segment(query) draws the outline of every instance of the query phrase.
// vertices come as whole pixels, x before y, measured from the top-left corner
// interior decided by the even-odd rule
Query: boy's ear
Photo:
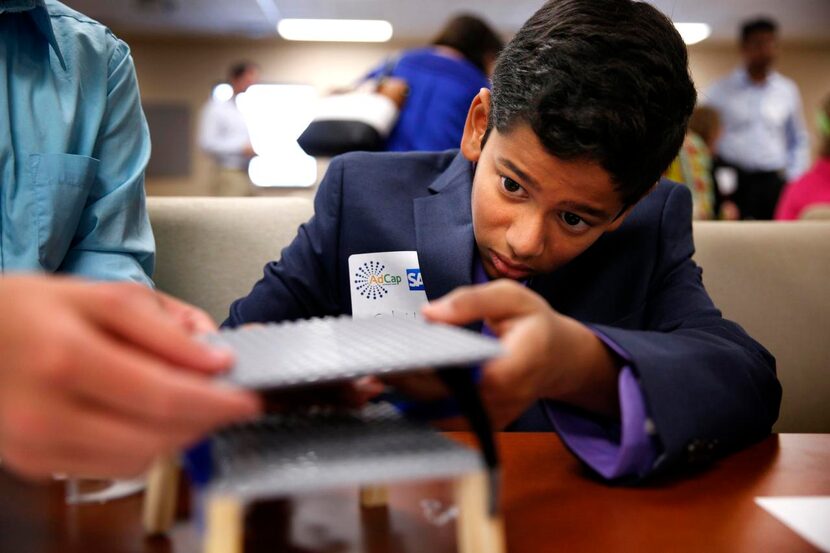
[[[490,90],[483,87],[473,100],[468,112],[461,144],[461,152],[470,162],[477,162],[481,154],[482,147],[482,141],[486,133],[490,110]]]

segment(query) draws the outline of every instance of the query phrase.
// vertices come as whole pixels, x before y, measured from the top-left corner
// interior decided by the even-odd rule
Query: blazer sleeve
[[[229,316],[222,326],[232,327],[251,322],[270,322],[340,314],[344,312],[339,291],[338,258],[344,168],[342,159],[334,158],[324,178],[320,183],[314,204],[316,214],[307,222],[300,226],[296,237],[281,253],[281,260],[268,262],[264,268],[263,276],[253,287],[248,295],[232,303]]]
[[[694,251],[691,223],[691,197],[686,187],[675,187],[667,196],[660,219],[658,255],[647,301],[645,330],[632,330],[596,325],[598,329],[630,354],[663,450],[655,462],[652,472],[661,472],[673,467],[702,464],[715,457],[767,436],[777,418],[781,399],[781,388],[776,376],[774,357],[735,323],[724,319],[704,289],[701,270],[692,259]]]

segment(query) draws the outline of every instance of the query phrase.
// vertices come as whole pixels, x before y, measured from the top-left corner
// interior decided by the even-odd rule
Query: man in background
[[[254,154],[246,122],[237,105],[237,97],[259,81],[259,67],[249,62],[241,62],[234,65],[229,72],[229,83],[233,90],[233,96],[226,100],[211,99],[203,110],[199,136],[199,142],[202,149],[213,158],[216,164],[215,174],[212,180],[211,193],[218,196],[245,196],[251,193],[248,166]]]
[[[777,49],[777,23],[769,18],[760,18],[744,23],[739,34],[744,65],[713,85],[704,97],[705,103],[719,110],[723,123],[723,134],[717,151],[721,165],[735,168],[737,175],[737,188],[732,198],[740,211],[741,219],[771,219],[784,182],[795,179],[806,170],[809,162],[808,136],[803,120],[801,99],[796,83],[773,70]]]

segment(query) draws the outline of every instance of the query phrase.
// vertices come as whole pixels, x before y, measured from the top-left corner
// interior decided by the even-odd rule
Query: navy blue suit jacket
[[[736,324],[722,318],[703,287],[700,268],[692,261],[691,196],[686,188],[666,181],[640,201],[617,231],[607,233],[581,255],[554,273],[534,277],[528,286],[547,299],[554,309],[595,327],[629,353],[662,447],[656,470],[679,464],[695,464],[767,435],[778,415],[781,393],[772,356]],[[249,295],[233,303],[227,325],[258,321],[276,321],[351,313],[348,260],[352,254],[416,249],[427,296],[431,301],[472,280],[475,248],[471,212],[472,164],[454,151],[439,153],[380,154],[352,153],[333,160],[316,196],[314,218],[300,227],[297,238],[282,252],[281,261],[268,263]],[[533,415],[533,408],[513,427],[518,430],[551,430],[546,418]]]

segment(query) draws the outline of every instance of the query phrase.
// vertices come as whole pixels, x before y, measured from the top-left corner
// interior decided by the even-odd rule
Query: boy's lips
[[[492,264],[498,273],[504,277],[516,280],[524,279],[532,273],[532,268],[526,265],[520,263],[516,263],[500,255],[491,249],[489,252]]]

